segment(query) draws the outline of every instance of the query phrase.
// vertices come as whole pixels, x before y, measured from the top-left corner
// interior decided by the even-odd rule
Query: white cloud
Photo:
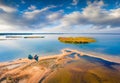
[[[48,19],[50,20],[54,20],[60,17],[60,14],[58,13],[54,13],[52,14],[47,16]]]
[[[16,11],[16,9],[15,9],[11,7],[10,7],[0,4],[0,9],[4,11],[4,12],[11,13]]]
[[[88,2],[88,6],[87,6],[80,11],[74,11],[68,14],[65,14],[64,10],[53,12],[49,10],[56,7],[54,6],[50,6],[40,9],[36,9],[35,7],[31,7],[31,6],[21,15],[11,14],[4,12],[0,13],[1,16],[0,21],[0,31],[19,31],[24,32],[22,31],[37,32],[73,32],[108,32],[118,32],[118,31],[120,27],[120,8],[113,9],[107,10],[106,10],[102,7],[106,5],[102,1],[96,2],[96,1],[92,3],[90,2]]]
[[[15,31],[20,32],[27,31],[25,32],[30,31],[32,31],[38,29],[43,28],[43,26],[46,26],[49,22],[50,24],[51,20],[48,20],[47,16],[51,14],[53,14],[53,12],[50,12],[49,9],[56,7],[54,6],[49,6],[47,7],[46,7],[42,9],[39,10],[37,9],[31,11],[27,11],[22,14],[23,15],[17,14],[16,13],[16,12],[9,13],[5,12],[0,12],[0,17],[1,15],[0,20],[0,31],[3,32],[10,32],[8,31],[13,32],[17,32]],[[58,18],[57,15],[54,19],[54,20]],[[56,13],[58,13],[57,11]]]
[[[45,31],[58,32],[56,31],[61,32],[69,32],[67,31],[72,32],[113,32],[111,31],[115,32],[119,32],[116,30],[120,30],[120,29],[117,28],[120,28],[120,8],[108,10],[103,9],[102,7],[106,5],[102,1],[96,2],[96,1],[92,3],[89,2],[87,7],[83,8],[83,11],[82,12],[78,11],[75,11],[69,14],[64,15],[63,18],[62,17],[59,21],[59,22],[60,23],[55,26],[51,28],[47,27],[49,28],[44,28],[41,30]],[[51,17],[52,19],[52,16]]]
[[[64,12],[65,11],[61,10],[60,11],[52,13],[49,15],[47,15],[47,19],[51,21],[55,21],[61,18],[62,18]]]
[[[56,7],[54,6],[48,6],[50,7],[46,7],[44,8],[39,10],[37,9],[32,11],[28,11],[24,12],[23,16],[26,18],[31,19],[32,19],[37,15],[42,13],[50,9]]]
[[[83,9],[83,10],[82,12],[76,11],[73,12],[64,16],[61,20],[61,22],[60,26],[63,26],[60,28],[65,27],[69,27],[79,25],[79,26],[84,25],[91,25],[91,24],[96,27],[98,27],[94,29],[96,29],[99,28],[97,29],[107,28],[108,25],[112,27],[113,28],[120,26],[119,21],[120,23],[120,8],[116,9],[109,10],[109,11],[102,8],[103,5],[104,7],[104,3],[101,1],[99,2],[89,3],[87,7]]]
[[[28,10],[35,10],[36,8],[36,6],[32,5],[29,7],[28,6]]]
[[[120,8],[118,8],[114,10],[109,11],[112,12],[108,15],[110,15],[115,18],[115,17],[118,18],[120,17]]]
[[[79,1],[80,0],[73,0],[72,5],[77,5]]]
[[[5,25],[0,25],[1,29],[0,27],[0,31],[4,31],[11,30],[12,31],[13,29],[13,31],[17,29],[15,28],[14,27],[10,25],[4,24]]]

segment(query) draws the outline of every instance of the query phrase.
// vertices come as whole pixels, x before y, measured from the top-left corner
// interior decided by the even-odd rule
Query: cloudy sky
[[[52,32],[58,32],[85,33],[119,33],[120,31],[120,0],[0,0],[0,32]]]

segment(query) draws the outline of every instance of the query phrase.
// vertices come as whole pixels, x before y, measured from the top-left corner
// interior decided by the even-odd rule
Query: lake
[[[116,56],[120,57],[120,34],[34,34],[34,35],[38,35],[46,37],[44,38],[16,38],[4,40],[0,40],[0,62],[10,61],[21,58],[27,58],[29,54],[35,55],[36,54],[40,56],[47,56],[60,53],[60,50],[64,48],[68,48],[80,50],[85,51],[89,51],[97,53],[105,54],[111,56]],[[78,37],[91,37],[95,38],[97,42],[88,44],[68,44],[62,43],[58,41],[58,37],[65,37],[65,36],[69,37],[73,36]],[[7,35],[3,34],[1,35],[0,36],[1,38],[6,36]],[[19,36],[25,36],[20,34],[19,34]],[[33,34],[29,34],[29,35],[33,35]],[[17,35],[16,33],[15,35]]]

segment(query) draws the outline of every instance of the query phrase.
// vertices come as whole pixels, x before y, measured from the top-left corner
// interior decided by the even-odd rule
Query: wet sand
[[[61,54],[49,56],[39,57],[39,61],[24,59],[19,59],[14,61],[8,62],[0,63],[0,83],[72,83],[75,81],[72,79],[76,79],[75,83],[120,83],[120,81],[118,81],[120,78],[120,67],[119,60],[117,61],[112,59],[108,60],[109,58],[104,57],[99,55],[99,56],[87,53],[72,49],[66,48],[61,50]],[[76,77],[77,76],[79,77]],[[111,78],[113,79],[110,79]]]

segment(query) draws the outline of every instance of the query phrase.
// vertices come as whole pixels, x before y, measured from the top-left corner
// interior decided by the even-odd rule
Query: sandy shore
[[[51,72],[51,70],[46,68],[43,66],[38,66],[40,67],[36,66],[35,67],[33,66],[30,70],[29,67],[31,67],[32,64],[36,64],[37,62],[35,60],[23,59],[17,59],[19,60],[15,60],[10,62],[6,62],[0,63],[0,82],[3,81],[1,82],[5,83],[3,79],[5,79],[7,75],[16,74],[20,72],[22,73],[17,77],[25,76],[27,74],[31,74],[29,75],[34,76],[32,77],[28,80],[27,81],[28,83],[32,83],[36,81],[36,83],[40,80],[40,77],[42,80],[42,76],[43,78],[45,74]],[[47,56],[39,57],[39,61],[43,61],[44,60],[58,58],[68,55],[69,53],[63,51],[65,50],[62,50],[62,54],[55,55],[49,56]],[[20,70],[25,70],[23,69],[27,68],[29,69],[25,69],[27,70],[23,72],[23,71]],[[33,71],[34,71],[36,72],[34,73],[29,73]],[[24,80],[21,81],[24,82]],[[37,80],[32,80],[35,79]]]
[[[23,59],[19,59],[14,61],[8,62],[0,63],[0,83],[7,83],[5,82],[11,83],[15,82],[16,83],[42,83],[45,78],[49,76],[52,72],[56,71],[56,69],[63,68],[68,64],[75,61],[81,60],[82,64],[83,63],[85,62],[82,62],[84,59],[85,58],[81,56],[86,56],[86,55],[91,57],[94,58],[94,57],[96,58],[100,58],[101,61],[102,59],[107,61],[111,61],[110,64],[114,64],[112,62],[118,62],[116,63],[115,64],[120,63],[120,59],[102,55],[101,56],[96,54],[83,52],[77,50],[66,48],[61,50],[61,54],[49,56],[39,57],[39,61],[37,63],[35,60]],[[73,69],[80,70],[76,68],[75,68]],[[118,66],[117,68],[119,68]]]
[[[79,54],[84,55],[95,57],[103,59],[109,61],[113,62],[120,63],[120,57],[116,56],[112,56],[98,53],[92,52],[86,52],[80,51],[73,49],[66,48],[62,50],[68,50],[79,53]]]

